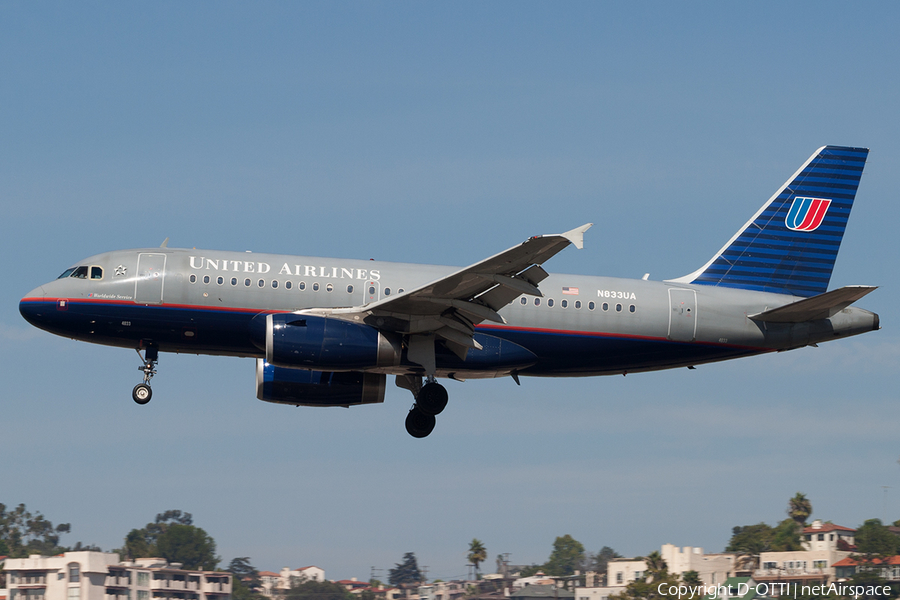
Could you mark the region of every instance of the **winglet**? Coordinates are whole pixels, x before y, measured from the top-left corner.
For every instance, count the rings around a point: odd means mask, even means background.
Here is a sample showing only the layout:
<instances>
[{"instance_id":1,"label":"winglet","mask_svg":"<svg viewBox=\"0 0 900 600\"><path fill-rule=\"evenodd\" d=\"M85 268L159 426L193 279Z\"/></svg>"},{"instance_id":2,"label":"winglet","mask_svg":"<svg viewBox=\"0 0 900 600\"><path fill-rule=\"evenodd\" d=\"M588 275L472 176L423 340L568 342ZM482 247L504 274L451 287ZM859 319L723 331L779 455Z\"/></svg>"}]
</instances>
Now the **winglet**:
<instances>
[{"instance_id":1,"label":"winglet","mask_svg":"<svg viewBox=\"0 0 900 600\"><path fill-rule=\"evenodd\" d=\"M583 249L583 236L586 231L593 226L593 223L588 223L559 235L562 237L567 239L579 249Z\"/></svg>"}]
</instances>

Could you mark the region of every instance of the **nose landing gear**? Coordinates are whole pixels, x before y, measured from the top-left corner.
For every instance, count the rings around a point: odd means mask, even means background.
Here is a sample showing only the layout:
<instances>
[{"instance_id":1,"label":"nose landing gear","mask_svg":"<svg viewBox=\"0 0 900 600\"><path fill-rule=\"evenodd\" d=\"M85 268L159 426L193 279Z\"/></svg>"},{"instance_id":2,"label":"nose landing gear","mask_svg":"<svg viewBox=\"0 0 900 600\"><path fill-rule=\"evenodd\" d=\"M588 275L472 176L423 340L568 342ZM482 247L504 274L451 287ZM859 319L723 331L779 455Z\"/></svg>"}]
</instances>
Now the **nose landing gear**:
<instances>
[{"instance_id":1,"label":"nose landing gear","mask_svg":"<svg viewBox=\"0 0 900 600\"><path fill-rule=\"evenodd\" d=\"M144 405L152 399L152 390L150 386L150 380L157 372L155 368L158 361L158 348L155 346L147 346L144 355L141 359L143 364L138 370L144 372L144 381L133 388L132 395L133 401L140 405ZM139 356L140 356L140 350L136 350Z\"/></svg>"}]
</instances>

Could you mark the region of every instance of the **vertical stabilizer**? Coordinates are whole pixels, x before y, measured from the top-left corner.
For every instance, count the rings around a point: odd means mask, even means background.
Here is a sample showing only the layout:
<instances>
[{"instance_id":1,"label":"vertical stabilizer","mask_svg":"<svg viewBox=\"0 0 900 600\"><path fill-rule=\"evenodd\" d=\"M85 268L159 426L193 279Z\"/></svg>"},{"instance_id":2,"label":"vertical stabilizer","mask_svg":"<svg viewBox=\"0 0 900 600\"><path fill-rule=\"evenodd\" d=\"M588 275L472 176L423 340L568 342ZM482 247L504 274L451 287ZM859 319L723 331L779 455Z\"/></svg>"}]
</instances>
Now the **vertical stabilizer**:
<instances>
[{"instance_id":1,"label":"vertical stabilizer","mask_svg":"<svg viewBox=\"0 0 900 600\"><path fill-rule=\"evenodd\" d=\"M673 281L688 283L738 288L808 297L826 292L869 149L833 146L825 146L813 154L806 162L717 254L698 271Z\"/></svg>"}]
</instances>

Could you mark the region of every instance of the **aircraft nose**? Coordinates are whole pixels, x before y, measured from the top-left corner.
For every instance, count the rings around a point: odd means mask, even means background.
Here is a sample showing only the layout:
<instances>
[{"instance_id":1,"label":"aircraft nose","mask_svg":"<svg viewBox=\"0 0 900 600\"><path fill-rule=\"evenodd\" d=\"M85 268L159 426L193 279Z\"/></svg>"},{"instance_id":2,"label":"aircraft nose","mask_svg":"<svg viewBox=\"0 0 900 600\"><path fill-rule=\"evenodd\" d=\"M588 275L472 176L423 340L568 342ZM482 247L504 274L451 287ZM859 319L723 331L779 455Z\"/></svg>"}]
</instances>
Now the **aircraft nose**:
<instances>
[{"instance_id":1,"label":"aircraft nose","mask_svg":"<svg viewBox=\"0 0 900 600\"><path fill-rule=\"evenodd\" d=\"M43 301L45 297L45 292L42 286L33 290L20 300L19 309L22 316L31 324L37 325L40 320L43 309Z\"/></svg>"}]
</instances>

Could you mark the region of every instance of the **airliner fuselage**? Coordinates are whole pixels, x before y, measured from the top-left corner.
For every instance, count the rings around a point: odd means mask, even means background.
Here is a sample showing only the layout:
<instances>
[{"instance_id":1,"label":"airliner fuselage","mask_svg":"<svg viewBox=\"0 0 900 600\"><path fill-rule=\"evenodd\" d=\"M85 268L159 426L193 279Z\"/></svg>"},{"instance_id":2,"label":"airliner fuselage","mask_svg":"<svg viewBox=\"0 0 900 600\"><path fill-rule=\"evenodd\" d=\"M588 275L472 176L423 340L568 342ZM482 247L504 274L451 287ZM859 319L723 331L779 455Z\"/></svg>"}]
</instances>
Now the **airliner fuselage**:
<instances>
[{"instance_id":1,"label":"airliner fuselage","mask_svg":"<svg viewBox=\"0 0 900 600\"><path fill-rule=\"evenodd\" d=\"M538 236L466 268L417 264L159 247L108 252L78 262L56 279L33 290L20 303L20 312L30 323L53 333L83 341L144 350L144 380L132 393L138 403L147 402L159 352L192 353L257 358L257 396L263 400L291 404L345 406L383 401L386 375L394 375L398 386L411 390L417 402L407 419L407 431L419 438L429 434L448 397L436 378L474 379L507 376L587 376L669 369L807 346L880 328L878 315L850 305L876 288L857 285L826 291L867 153L865 149L829 146L818 150L706 265L691 275L665 282L578 275L549 275L541 264L571 244L580 248L588 224L560 235Z\"/></svg>"}]
</instances>

